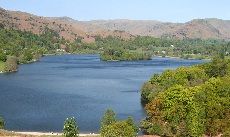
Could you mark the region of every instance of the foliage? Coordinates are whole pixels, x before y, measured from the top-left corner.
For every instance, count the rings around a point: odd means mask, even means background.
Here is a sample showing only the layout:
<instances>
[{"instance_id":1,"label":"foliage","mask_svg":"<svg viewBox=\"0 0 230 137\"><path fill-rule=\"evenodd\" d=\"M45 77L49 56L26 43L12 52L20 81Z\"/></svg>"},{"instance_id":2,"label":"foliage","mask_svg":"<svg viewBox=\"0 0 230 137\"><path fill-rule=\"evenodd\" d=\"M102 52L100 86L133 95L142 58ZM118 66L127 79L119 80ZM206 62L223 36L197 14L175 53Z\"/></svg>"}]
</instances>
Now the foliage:
<instances>
[{"instance_id":1,"label":"foliage","mask_svg":"<svg viewBox=\"0 0 230 137\"><path fill-rule=\"evenodd\" d=\"M17 58L13 56L8 56L5 64L5 72L10 72L17 71L18 66L17 62Z\"/></svg>"},{"instance_id":2,"label":"foliage","mask_svg":"<svg viewBox=\"0 0 230 137\"><path fill-rule=\"evenodd\" d=\"M5 63L1 61L0 62L0 72L4 72L5 70Z\"/></svg>"},{"instance_id":3,"label":"foliage","mask_svg":"<svg viewBox=\"0 0 230 137\"><path fill-rule=\"evenodd\" d=\"M175 70L168 70L159 75L154 75L149 82L144 85L142 89L142 97L146 104L145 108L147 112L147 118L141 122L141 127L146 134L157 134L163 136L201 136L205 134L212 136L223 133L227 134L230 126L230 87L229 64L230 64L229 60L218 59L218 62L214 59L212 62L201 65L186 68L182 67Z\"/></svg>"},{"instance_id":4,"label":"foliage","mask_svg":"<svg viewBox=\"0 0 230 137\"><path fill-rule=\"evenodd\" d=\"M135 125L133 120L132 117L128 117L128 119L127 120L119 121L116 120L115 113L112 109L107 109L101 121L101 126L100 133L101 137L136 137L137 135L138 129L136 125Z\"/></svg>"},{"instance_id":5,"label":"foliage","mask_svg":"<svg viewBox=\"0 0 230 137\"><path fill-rule=\"evenodd\" d=\"M224 60L218 57L214 57L212 61L212 62L205 66L206 72L209 76L209 77L213 77L224 76L227 72L227 67L228 61L226 60Z\"/></svg>"},{"instance_id":6,"label":"foliage","mask_svg":"<svg viewBox=\"0 0 230 137\"><path fill-rule=\"evenodd\" d=\"M151 55L145 53L141 53L128 51L120 50L109 49L105 51L100 55L101 60L106 61L116 60L120 61L129 60L129 61L134 60L149 60L151 59Z\"/></svg>"},{"instance_id":7,"label":"foliage","mask_svg":"<svg viewBox=\"0 0 230 137\"><path fill-rule=\"evenodd\" d=\"M67 118L64 123L63 133L65 137L78 137L79 135L78 127L76 121L74 117L70 117L72 118Z\"/></svg>"},{"instance_id":8,"label":"foliage","mask_svg":"<svg viewBox=\"0 0 230 137\"><path fill-rule=\"evenodd\" d=\"M111 109L107 109L104 115L101 120L101 127L109 125L116 122L116 117L115 112Z\"/></svg>"},{"instance_id":9,"label":"foliage","mask_svg":"<svg viewBox=\"0 0 230 137\"><path fill-rule=\"evenodd\" d=\"M3 118L1 116L0 119L0 129L4 129L5 125L5 122Z\"/></svg>"},{"instance_id":10,"label":"foliage","mask_svg":"<svg viewBox=\"0 0 230 137\"><path fill-rule=\"evenodd\" d=\"M141 95L142 99L142 103L146 103L150 101L156 94L162 91L166 90L171 87L177 84L180 85L184 86L186 87L200 85L198 84L202 83L208 79L208 77L203 68L194 66L196 67L181 67L175 70L167 70L160 75L156 74L150 79L150 81L145 84L144 85L142 88L142 93Z\"/></svg>"},{"instance_id":11,"label":"foliage","mask_svg":"<svg viewBox=\"0 0 230 137\"><path fill-rule=\"evenodd\" d=\"M1 61L5 62L7 58L7 57L3 50L0 50L0 61Z\"/></svg>"},{"instance_id":12,"label":"foliage","mask_svg":"<svg viewBox=\"0 0 230 137\"><path fill-rule=\"evenodd\" d=\"M134 130L133 127L129 125L126 121L118 121L114 123L103 127L100 132L101 137L136 137L137 135L136 130L135 132L135 128Z\"/></svg>"},{"instance_id":13,"label":"foliage","mask_svg":"<svg viewBox=\"0 0 230 137\"><path fill-rule=\"evenodd\" d=\"M58 44L62 42L58 35L52 30L48 29L44 30L44 32L40 35L33 34L30 32L22 31L18 30L8 29L1 28L0 31L0 61L6 62L7 56L14 56L18 58L20 64L21 63L27 63L33 60L39 59L37 57L41 56L46 53L46 54L51 53L55 53L56 49L58 48Z\"/></svg>"},{"instance_id":14,"label":"foliage","mask_svg":"<svg viewBox=\"0 0 230 137\"><path fill-rule=\"evenodd\" d=\"M127 124L132 127L133 130L137 133L138 132L138 128L135 124L133 118L130 116L129 116L126 121Z\"/></svg>"}]
</instances>

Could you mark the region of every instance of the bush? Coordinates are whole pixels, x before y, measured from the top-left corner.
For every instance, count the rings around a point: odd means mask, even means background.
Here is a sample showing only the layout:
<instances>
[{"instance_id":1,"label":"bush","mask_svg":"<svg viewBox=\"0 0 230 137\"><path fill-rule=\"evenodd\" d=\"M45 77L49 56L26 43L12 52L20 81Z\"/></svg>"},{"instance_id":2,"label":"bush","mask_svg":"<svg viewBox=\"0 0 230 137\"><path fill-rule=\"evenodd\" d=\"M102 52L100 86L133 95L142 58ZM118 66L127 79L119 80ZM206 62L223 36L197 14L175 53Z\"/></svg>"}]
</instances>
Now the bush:
<instances>
[{"instance_id":1,"label":"bush","mask_svg":"<svg viewBox=\"0 0 230 137\"><path fill-rule=\"evenodd\" d=\"M78 137L79 135L78 127L76 121L74 117L70 118L67 118L64 123L63 133L65 137Z\"/></svg>"},{"instance_id":2,"label":"bush","mask_svg":"<svg viewBox=\"0 0 230 137\"><path fill-rule=\"evenodd\" d=\"M101 123L101 127L109 125L115 122L116 122L116 116L115 112L111 109L107 109L103 117L102 118Z\"/></svg>"},{"instance_id":3,"label":"bush","mask_svg":"<svg viewBox=\"0 0 230 137\"><path fill-rule=\"evenodd\" d=\"M0 129L4 129L5 125L5 122L3 118L1 116L0 119Z\"/></svg>"},{"instance_id":4,"label":"bush","mask_svg":"<svg viewBox=\"0 0 230 137\"><path fill-rule=\"evenodd\" d=\"M111 109L107 109L105 113L103 117L102 116L100 132L101 137L136 137L137 135L138 129L136 125L135 125L132 117L128 117L128 119L123 121L117 121L115 115L116 115L114 111Z\"/></svg>"},{"instance_id":5,"label":"bush","mask_svg":"<svg viewBox=\"0 0 230 137\"><path fill-rule=\"evenodd\" d=\"M17 62L17 58L13 56L8 56L5 64L5 70L6 72L10 72L17 71L18 66Z\"/></svg>"},{"instance_id":6,"label":"bush","mask_svg":"<svg viewBox=\"0 0 230 137\"><path fill-rule=\"evenodd\" d=\"M101 137L136 137L137 135L137 133L134 128L125 121L118 121L114 123L106 126L104 126L101 128L101 132L100 133Z\"/></svg>"},{"instance_id":7,"label":"bush","mask_svg":"<svg viewBox=\"0 0 230 137\"><path fill-rule=\"evenodd\" d=\"M0 61L1 61L5 62L7 58L7 57L3 50L0 50Z\"/></svg>"}]
</instances>

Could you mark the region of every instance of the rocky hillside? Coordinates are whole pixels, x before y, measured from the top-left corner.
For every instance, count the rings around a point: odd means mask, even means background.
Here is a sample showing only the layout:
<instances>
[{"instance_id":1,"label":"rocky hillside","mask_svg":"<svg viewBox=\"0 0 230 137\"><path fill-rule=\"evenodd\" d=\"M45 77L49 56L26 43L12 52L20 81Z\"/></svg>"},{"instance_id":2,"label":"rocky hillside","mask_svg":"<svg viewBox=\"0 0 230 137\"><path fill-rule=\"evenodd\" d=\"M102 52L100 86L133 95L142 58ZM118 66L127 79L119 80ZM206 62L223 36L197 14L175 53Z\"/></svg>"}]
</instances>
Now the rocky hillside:
<instances>
[{"instance_id":1,"label":"rocky hillside","mask_svg":"<svg viewBox=\"0 0 230 137\"><path fill-rule=\"evenodd\" d=\"M34 33L39 34L43 32L45 28L51 29L58 33L60 36L71 41L78 37L82 37L85 42L94 42L94 36L99 35L103 36L103 37L111 35L127 39L131 38L136 35L147 36L160 37L181 38L193 38L210 39L208 38L230 40L230 20L210 19L197 19L184 23L175 23L163 22L148 20L111 20L105 20L83 21L79 21L72 19L68 17L43 17L30 14L18 11L10 11L0 8L0 24L2 27L11 28L22 30L30 31Z\"/></svg>"},{"instance_id":2,"label":"rocky hillside","mask_svg":"<svg viewBox=\"0 0 230 137\"><path fill-rule=\"evenodd\" d=\"M78 21L76 21L70 18L66 17L55 18L38 16L23 12L17 11L10 11L0 8L0 27L10 28L28 31L30 31L36 34L40 34L47 28L54 30L56 32L62 37L68 40L72 41L78 37L82 37L84 42L93 42L94 40L94 36L99 35L103 36L104 37L110 35L120 37L125 39L133 37L132 36L132 35L123 31L113 31L106 29L101 29L96 26L92 25L88 25ZM92 30L94 31L87 31L89 30L93 29Z\"/></svg>"},{"instance_id":3,"label":"rocky hillside","mask_svg":"<svg viewBox=\"0 0 230 137\"><path fill-rule=\"evenodd\" d=\"M211 18L213 19L197 19L184 23L173 23L154 21L132 20L101 20L85 22L87 24L95 25L105 29L114 30L122 30L134 35L150 36L159 37L163 37L184 38L196 38L207 39L211 38L218 39L225 39L230 40L230 20L223 20L217 19Z\"/></svg>"}]
</instances>

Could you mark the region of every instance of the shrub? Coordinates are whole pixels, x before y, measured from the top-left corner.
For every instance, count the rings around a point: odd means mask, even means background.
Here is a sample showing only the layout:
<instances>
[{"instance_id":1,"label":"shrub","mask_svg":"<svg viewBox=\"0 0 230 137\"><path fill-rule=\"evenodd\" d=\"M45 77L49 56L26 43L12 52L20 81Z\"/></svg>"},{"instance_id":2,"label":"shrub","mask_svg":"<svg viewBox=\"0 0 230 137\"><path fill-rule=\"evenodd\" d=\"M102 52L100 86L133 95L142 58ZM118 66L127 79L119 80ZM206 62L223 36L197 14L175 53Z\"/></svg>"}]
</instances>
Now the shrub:
<instances>
[{"instance_id":1,"label":"shrub","mask_svg":"<svg viewBox=\"0 0 230 137\"><path fill-rule=\"evenodd\" d=\"M121 121L117 121L115 115L116 115L114 111L111 109L107 109L105 113L103 117L102 116L100 132L101 137L136 137L137 135L138 129L136 125L135 125L132 117L128 117L128 119L126 120Z\"/></svg>"},{"instance_id":2,"label":"shrub","mask_svg":"<svg viewBox=\"0 0 230 137\"><path fill-rule=\"evenodd\" d=\"M64 123L63 133L65 137L78 137L79 135L78 127L76 121L74 117L70 118L67 118Z\"/></svg>"},{"instance_id":3,"label":"shrub","mask_svg":"<svg viewBox=\"0 0 230 137\"><path fill-rule=\"evenodd\" d=\"M10 72L17 71L18 66L17 62L17 58L13 56L8 56L5 64L5 70L6 72Z\"/></svg>"},{"instance_id":4,"label":"shrub","mask_svg":"<svg viewBox=\"0 0 230 137\"><path fill-rule=\"evenodd\" d=\"M137 133L134 128L125 121L118 121L116 122L106 126L104 126L101 128L101 132L100 133L101 137L136 137L137 135Z\"/></svg>"},{"instance_id":5,"label":"shrub","mask_svg":"<svg viewBox=\"0 0 230 137\"><path fill-rule=\"evenodd\" d=\"M1 116L0 119L0 129L4 129L5 125L5 122L3 118Z\"/></svg>"},{"instance_id":6,"label":"shrub","mask_svg":"<svg viewBox=\"0 0 230 137\"><path fill-rule=\"evenodd\" d=\"M116 122L116 116L115 112L111 109L107 109L104 115L101 120L101 127L109 125L115 122Z\"/></svg>"}]
</instances>

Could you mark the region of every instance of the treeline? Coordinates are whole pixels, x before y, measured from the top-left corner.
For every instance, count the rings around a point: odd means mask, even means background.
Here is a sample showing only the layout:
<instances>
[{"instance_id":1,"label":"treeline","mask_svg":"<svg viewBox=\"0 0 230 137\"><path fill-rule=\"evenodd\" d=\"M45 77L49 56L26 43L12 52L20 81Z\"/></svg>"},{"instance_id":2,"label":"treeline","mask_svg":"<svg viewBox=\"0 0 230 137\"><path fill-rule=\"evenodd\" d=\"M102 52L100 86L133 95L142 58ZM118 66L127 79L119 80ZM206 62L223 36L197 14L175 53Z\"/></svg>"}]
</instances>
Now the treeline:
<instances>
[{"instance_id":1,"label":"treeline","mask_svg":"<svg viewBox=\"0 0 230 137\"><path fill-rule=\"evenodd\" d=\"M134 38L126 40L120 38L109 36L105 38L101 38L100 36L95 36L95 43L88 44L84 43L79 39L72 43L71 47L79 47L73 52L78 53L100 53L102 59L107 60L113 60L125 59L130 60L131 56L137 56L136 59L140 58L140 60L143 55L147 58L152 55L159 56L168 56L179 57L187 59L191 58L196 59L201 59L210 58L213 56L215 56L221 52L224 56L229 56L230 50L230 42L222 40L215 40L211 39L207 40L195 39L186 39L180 40L176 39L158 38L151 37L147 36L138 36ZM130 59L129 57L130 54Z\"/></svg>"},{"instance_id":2,"label":"treeline","mask_svg":"<svg viewBox=\"0 0 230 137\"><path fill-rule=\"evenodd\" d=\"M152 56L151 54L144 53L140 53L136 51L128 51L122 50L110 49L106 49L102 54L101 52L100 58L101 60L106 61L124 61L141 60L150 60Z\"/></svg>"},{"instance_id":3,"label":"treeline","mask_svg":"<svg viewBox=\"0 0 230 137\"><path fill-rule=\"evenodd\" d=\"M230 85L229 87L230 79L230 60L218 58L214 58L211 63L189 67L181 67L175 70L168 70L160 74L156 74L147 82L143 86L141 94L142 103L145 104L145 109L147 113L147 117L141 123L141 127L146 134L156 134L162 136L195 136L193 137L201 136L205 134L211 136L223 134L223 136L230 136Z\"/></svg>"},{"instance_id":4,"label":"treeline","mask_svg":"<svg viewBox=\"0 0 230 137\"><path fill-rule=\"evenodd\" d=\"M215 40L187 39L180 40L176 39L159 38L155 38L147 36L138 36L134 38L126 40L119 38L110 36L103 38L99 36L95 36L95 43L85 44L87 43L82 43L80 38L76 39L76 41L71 44L69 49L72 49L71 52L78 53L100 53L102 61L103 60L138 60L149 59L152 55L159 56L168 56L179 57L187 59L191 58L196 59L201 59L210 58L222 52L223 56L228 56L230 51L230 43L226 41L222 40ZM73 47L77 47L77 49L73 51Z\"/></svg>"}]
</instances>

